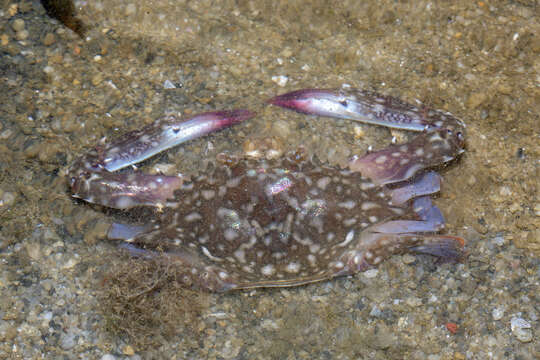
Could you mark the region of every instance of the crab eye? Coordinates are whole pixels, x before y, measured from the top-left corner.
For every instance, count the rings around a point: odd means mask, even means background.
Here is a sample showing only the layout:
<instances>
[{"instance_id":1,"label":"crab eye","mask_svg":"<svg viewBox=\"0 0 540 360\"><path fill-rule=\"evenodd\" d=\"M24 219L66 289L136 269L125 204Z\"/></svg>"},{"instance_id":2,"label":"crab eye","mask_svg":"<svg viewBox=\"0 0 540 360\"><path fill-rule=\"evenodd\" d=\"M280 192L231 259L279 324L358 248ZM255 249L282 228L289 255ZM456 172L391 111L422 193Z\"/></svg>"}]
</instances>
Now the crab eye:
<instances>
[{"instance_id":1,"label":"crab eye","mask_svg":"<svg viewBox=\"0 0 540 360\"><path fill-rule=\"evenodd\" d=\"M464 141L464 136L462 132L457 132L457 134L456 135L459 141Z\"/></svg>"}]
</instances>

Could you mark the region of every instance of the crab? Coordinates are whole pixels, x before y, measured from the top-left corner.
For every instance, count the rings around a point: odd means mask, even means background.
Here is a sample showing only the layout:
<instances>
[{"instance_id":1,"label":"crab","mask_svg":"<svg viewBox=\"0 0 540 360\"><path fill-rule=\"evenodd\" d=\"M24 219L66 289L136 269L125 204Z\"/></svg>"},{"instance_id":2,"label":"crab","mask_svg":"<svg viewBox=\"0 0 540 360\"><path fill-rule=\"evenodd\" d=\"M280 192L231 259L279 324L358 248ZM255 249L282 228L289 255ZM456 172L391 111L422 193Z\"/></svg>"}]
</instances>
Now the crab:
<instances>
[{"instance_id":1,"label":"crab","mask_svg":"<svg viewBox=\"0 0 540 360\"><path fill-rule=\"evenodd\" d=\"M431 201L430 195L440 190L440 176L430 169L455 159L464 151L465 127L463 122L449 113L408 104L397 99L372 92L353 89L324 90L320 89L304 89L277 96L269 100L270 104L308 114L346 119L420 132L413 140L404 144L395 144L381 150L353 157L345 169L319 163L300 150L275 159L220 156L212 171L191 177L152 175L137 171L117 172L180 143L249 119L255 115L247 110L220 111L200 114L185 120L173 116L165 117L142 129L131 132L108 144L102 144L76 161L69 170L69 182L73 196L87 202L118 209L146 206L157 207L156 217L141 225L113 223L108 234L109 239L117 239L133 256L156 259L178 266L185 284L216 292L251 288L296 286L364 271L377 265L394 254L409 252L428 254L444 260L458 260L463 254L464 239L455 236L439 234L445 223L440 210Z\"/></svg>"}]
</instances>

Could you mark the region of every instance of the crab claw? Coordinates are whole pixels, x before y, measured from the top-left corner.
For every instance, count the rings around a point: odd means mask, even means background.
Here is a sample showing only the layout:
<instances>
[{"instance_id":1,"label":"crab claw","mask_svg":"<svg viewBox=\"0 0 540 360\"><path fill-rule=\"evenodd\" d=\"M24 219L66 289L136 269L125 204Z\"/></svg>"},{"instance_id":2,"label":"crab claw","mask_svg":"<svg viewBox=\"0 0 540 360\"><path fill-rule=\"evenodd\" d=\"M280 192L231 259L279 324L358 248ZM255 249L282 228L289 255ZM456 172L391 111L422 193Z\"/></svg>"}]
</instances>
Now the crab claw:
<instances>
[{"instance_id":1,"label":"crab claw","mask_svg":"<svg viewBox=\"0 0 540 360\"><path fill-rule=\"evenodd\" d=\"M142 129L128 133L109 145L103 152L103 166L107 171L112 172L142 161L159 153L182 143L228 127L253 117L254 113L248 110L239 109L202 113L187 119L182 119L172 115L160 119Z\"/></svg>"},{"instance_id":2,"label":"crab claw","mask_svg":"<svg viewBox=\"0 0 540 360\"><path fill-rule=\"evenodd\" d=\"M405 125L387 121L378 117L377 110L383 106L379 106L376 110L373 105L378 105L373 99L367 97L373 94L365 92L347 92L343 90L317 89L303 89L276 96L267 101L268 103L302 113L312 115L346 119L386 126L400 128L407 128L411 130L422 130L424 127L417 126L411 127L409 123L406 127Z\"/></svg>"},{"instance_id":3,"label":"crab claw","mask_svg":"<svg viewBox=\"0 0 540 360\"><path fill-rule=\"evenodd\" d=\"M397 99L369 91L354 89L303 89L280 95L267 101L271 104L290 109L301 113L345 119L389 127L415 131L423 131L432 126L414 106L404 103Z\"/></svg>"},{"instance_id":4,"label":"crab claw","mask_svg":"<svg viewBox=\"0 0 540 360\"><path fill-rule=\"evenodd\" d=\"M424 169L436 166L451 161L464 151L465 125L462 121L449 113L427 108L421 105L408 104L396 98L364 90L346 88L334 90L316 89L298 90L271 98L269 103L303 113L351 120L393 128L423 132L407 144L393 145L385 149L352 159L349 166L351 170L360 172L377 184L381 185L399 182L409 179Z\"/></svg>"},{"instance_id":5,"label":"crab claw","mask_svg":"<svg viewBox=\"0 0 540 360\"><path fill-rule=\"evenodd\" d=\"M113 173L115 171L137 163L149 158L160 152L184 142L231 126L254 116L251 111L239 109L237 110L210 112L199 114L186 119L169 116L160 119L139 130L132 131L105 146L99 146L84 157L75 162L69 173L69 180L72 191L72 196L90 202L118 209L128 209L136 206L147 205L161 207L170 199L174 197L174 192L184 183L181 176L150 175L138 172L128 173Z\"/></svg>"}]
</instances>

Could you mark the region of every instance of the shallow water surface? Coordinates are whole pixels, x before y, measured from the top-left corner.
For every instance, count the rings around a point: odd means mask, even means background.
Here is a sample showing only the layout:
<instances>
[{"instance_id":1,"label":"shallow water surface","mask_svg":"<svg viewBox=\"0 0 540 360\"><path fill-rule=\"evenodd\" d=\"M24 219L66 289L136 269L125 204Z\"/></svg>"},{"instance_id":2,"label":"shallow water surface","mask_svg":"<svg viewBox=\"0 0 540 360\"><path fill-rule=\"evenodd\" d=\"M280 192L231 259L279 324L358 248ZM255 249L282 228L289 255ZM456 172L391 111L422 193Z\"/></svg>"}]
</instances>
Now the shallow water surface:
<instances>
[{"instance_id":1,"label":"shallow water surface","mask_svg":"<svg viewBox=\"0 0 540 360\"><path fill-rule=\"evenodd\" d=\"M66 357L71 358L313 359L463 359L490 358L527 359L539 356L540 208L538 193L539 161L540 72L538 8L534 1L502 2L444 2L344 1L331 5L326 1L151 1L117 0L75 3L80 19L88 26L84 40L48 16L37 1L3 3L0 14L0 140L0 260L0 358ZM116 243L103 239L111 218L139 220L152 214L149 210L126 214L72 200L63 175L68 165L102 138L138 128L167 113L187 114L218 109L246 107L258 112L258 117L231 129L186 144L144 164L143 170L193 174L208 167L219 152L239 153L247 140L264 135L274 137L286 152L301 145L324 162L340 165L351 155L388 146L392 137L405 142L408 134L342 120L304 116L267 106L264 101L274 95L301 88L336 88L344 84L376 91L451 112L467 123L467 150L459 160L440 170L444 180L441 194L435 200L447 219L447 232L467 239L468 258L461 264L434 264L432 257L395 256L375 270L349 277L296 288L237 292L221 295L194 292L176 287L174 270L129 259L117 250Z\"/></svg>"}]
</instances>

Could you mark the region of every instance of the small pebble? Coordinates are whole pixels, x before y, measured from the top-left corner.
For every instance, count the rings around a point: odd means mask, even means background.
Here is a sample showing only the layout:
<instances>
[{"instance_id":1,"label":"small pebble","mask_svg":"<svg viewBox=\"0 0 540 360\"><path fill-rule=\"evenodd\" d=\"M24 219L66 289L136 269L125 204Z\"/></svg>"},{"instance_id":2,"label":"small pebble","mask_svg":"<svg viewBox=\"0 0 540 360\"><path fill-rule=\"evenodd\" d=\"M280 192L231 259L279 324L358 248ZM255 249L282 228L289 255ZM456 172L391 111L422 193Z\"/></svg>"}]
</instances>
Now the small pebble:
<instances>
[{"instance_id":1,"label":"small pebble","mask_svg":"<svg viewBox=\"0 0 540 360\"><path fill-rule=\"evenodd\" d=\"M62 269L67 270L71 269L79 263L79 261L77 258L73 257L71 258L70 258L63 264Z\"/></svg>"},{"instance_id":2,"label":"small pebble","mask_svg":"<svg viewBox=\"0 0 540 360\"><path fill-rule=\"evenodd\" d=\"M474 175L470 175L467 180L467 184L470 186L471 186L475 185L477 181L475 176Z\"/></svg>"},{"instance_id":3,"label":"small pebble","mask_svg":"<svg viewBox=\"0 0 540 360\"><path fill-rule=\"evenodd\" d=\"M233 337L232 340L227 340L220 350L218 352L219 356L225 359L233 359L237 357L240 352L241 349L243 344L243 340L238 337Z\"/></svg>"},{"instance_id":4,"label":"small pebble","mask_svg":"<svg viewBox=\"0 0 540 360\"><path fill-rule=\"evenodd\" d=\"M532 338L531 324L527 321L525 319L516 317L512 317L511 322L511 330L514 335L520 341L524 343L531 342Z\"/></svg>"},{"instance_id":5,"label":"small pebble","mask_svg":"<svg viewBox=\"0 0 540 360\"><path fill-rule=\"evenodd\" d=\"M166 89L173 89L177 87L169 80L165 80L163 84L163 87Z\"/></svg>"},{"instance_id":6,"label":"small pebble","mask_svg":"<svg viewBox=\"0 0 540 360\"><path fill-rule=\"evenodd\" d=\"M420 298L416 297L410 297L405 300L406 304L412 307L417 307L422 305L422 301Z\"/></svg>"},{"instance_id":7,"label":"small pebble","mask_svg":"<svg viewBox=\"0 0 540 360\"><path fill-rule=\"evenodd\" d=\"M126 345L123 349L123 354L128 356L132 356L136 353L135 352L132 346L128 345Z\"/></svg>"},{"instance_id":8,"label":"small pebble","mask_svg":"<svg viewBox=\"0 0 540 360\"><path fill-rule=\"evenodd\" d=\"M512 190L507 186L501 186L499 190L499 194L502 196L508 196L512 195Z\"/></svg>"},{"instance_id":9,"label":"small pebble","mask_svg":"<svg viewBox=\"0 0 540 360\"><path fill-rule=\"evenodd\" d=\"M410 254L404 254L402 258L403 263L408 265L414 263L416 261L416 257Z\"/></svg>"},{"instance_id":10,"label":"small pebble","mask_svg":"<svg viewBox=\"0 0 540 360\"><path fill-rule=\"evenodd\" d=\"M403 130L397 129L392 129L391 127L390 132L393 138L392 141L392 143L403 143L407 141L408 132Z\"/></svg>"},{"instance_id":11,"label":"small pebble","mask_svg":"<svg viewBox=\"0 0 540 360\"><path fill-rule=\"evenodd\" d=\"M493 336L488 336L486 340L485 341L485 345L488 347L495 347L497 344L497 339Z\"/></svg>"},{"instance_id":12,"label":"small pebble","mask_svg":"<svg viewBox=\"0 0 540 360\"><path fill-rule=\"evenodd\" d=\"M110 354L106 354L101 357L101 360L116 360L116 357L114 355Z\"/></svg>"},{"instance_id":13,"label":"small pebble","mask_svg":"<svg viewBox=\"0 0 540 360\"><path fill-rule=\"evenodd\" d=\"M287 84L288 80L288 77L286 76L280 75L282 76L274 76L271 78L273 82L274 82L279 86L283 87Z\"/></svg>"},{"instance_id":14,"label":"small pebble","mask_svg":"<svg viewBox=\"0 0 540 360\"><path fill-rule=\"evenodd\" d=\"M19 32L24 30L25 28L25 23L23 19L17 19L12 23L12 27L15 32Z\"/></svg>"},{"instance_id":15,"label":"small pebble","mask_svg":"<svg viewBox=\"0 0 540 360\"><path fill-rule=\"evenodd\" d=\"M158 163L154 165L149 173L154 174L161 174L169 176L175 176L177 173L177 169L175 165L174 164L162 163Z\"/></svg>"},{"instance_id":16,"label":"small pebble","mask_svg":"<svg viewBox=\"0 0 540 360\"><path fill-rule=\"evenodd\" d=\"M53 317L53 312L51 311L46 311L42 313L41 312L40 317L45 321L50 321Z\"/></svg>"},{"instance_id":17,"label":"small pebble","mask_svg":"<svg viewBox=\"0 0 540 360\"><path fill-rule=\"evenodd\" d=\"M13 135L13 131L11 129L7 129L1 133L0 134L0 139L4 140L8 139Z\"/></svg>"},{"instance_id":18,"label":"small pebble","mask_svg":"<svg viewBox=\"0 0 540 360\"><path fill-rule=\"evenodd\" d=\"M508 209L511 213L515 213L521 210L521 205L519 203L515 202L508 207Z\"/></svg>"},{"instance_id":19,"label":"small pebble","mask_svg":"<svg viewBox=\"0 0 540 360\"><path fill-rule=\"evenodd\" d=\"M0 43L3 47L4 46L8 45L9 41L9 38L7 34L3 34L1 35L0 36Z\"/></svg>"},{"instance_id":20,"label":"small pebble","mask_svg":"<svg viewBox=\"0 0 540 360\"><path fill-rule=\"evenodd\" d=\"M494 320L500 320L504 315L505 310L501 307L497 308L494 308L492 311L492 316Z\"/></svg>"},{"instance_id":21,"label":"small pebble","mask_svg":"<svg viewBox=\"0 0 540 360\"><path fill-rule=\"evenodd\" d=\"M19 4L15 3L12 3L8 8L7 12L10 17L12 17L17 14L18 10Z\"/></svg>"},{"instance_id":22,"label":"small pebble","mask_svg":"<svg viewBox=\"0 0 540 360\"><path fill-rule=\"evenodd\" d=\"M77 336L76 334L70 331L66 332L68 333L63 333L60 338L60 345L64 350L68 350L73 348L76 344L76 340Z\"/></svg>"},{"instance_id":23,"label":"small pebble","mask_svg":"<svg viewBox=\"0 0 540 360\"><path fill-rule=\"evenodd\" d=\"M0 207L7 206L5 207L9 207L12 206L15 202L16 196L14 193L10 192L4 192L1 197L0 200Z\"/></svg>"},{"instance_id":24,"label":"small pebble","mask_svg":"<svg viewBox=\"0 0 540 360\"><path fill-rule=\"evenodd\" d=\"M92 85L97 86L101 83L103 79L100 73L98 73L91 79Z\"/></svg>"},{"instance_id":25,"label":"small pebble","mask_svg":"<svg viewBox=\"0 0 540 360\"><path fill-rule=\"evenodd\" d=\"M380 317L382 314L382 312L377 305L373 306L372 310L371 310L369 315L375 317Z\"/></svg>"},{"instance_id":26,"label":"small pebble","mask_svg":"<svg viewBox=\"0 0 540 360\"><path fill-rule=\"evenodd\" d=\"M17 40L21 41L26 40L29 36L29 32L26 30L21 30L23 31L18 31L15 36Z\"/></svg>"},{"instance_id":27,"label":"small pebble","mask_svg":"<svg viewBox=\"0 0 540 360\"><path fill-rule=\"evenodd\" d=\"M291 123L287 121L278 120L273 123L272 127L273 129L279 137L286 139L290 134L291 132L291 128L290 130Z\"/></svg>"},{"instance_id":28,"label":"small pebble","mask_svg":"<svg viewBox=\"0 0 540 360\"><path fill-rule=\"evenodd\" d=\"M56 40L54 34L52 33L47 33L43 39L43 41L42 41L45 46L49 46L53 44L54 44L55 40Z\"/></svg>"},{"instance_id":29,"label":"small pebble","mask_svg":"<svg viewBox=\"0 0 540 360\"><path fill-rule=\"evenodd\" d=\"M494 243L499 246L503 246L505 244L505 240L504 236L500 235L498 235L494 237L493 240Z\"/></svg>"},{"instance_id":30,"label":"small pebble","mask_svg":"<svg viewBox=\"0 0 540 360\"><path fill-rule=\"evenodd\" d=\"M468 108L473 109L474 109L481 105L488 97L485 93L481 93L475 92L477 93L472 93L467 102L467 104Z\"/></svg>"},{"instance_id":31,"label":"small pebble","mask_svg":"<svg viewBox=\"0 0 540 360\"><path fill-rule=\"evenodd\" d=\"M378 269L370 269L364 272L363 271L363 275L367 278L373 278L377 276L379 271Z\"/></svg>"},{"instance_id":32,"label":"small pebble","mask_svg":"<svg viewBox=\"0 0 540 360\"><path fill-rule=\"evenodd\" d=\"M365 136L365 132L361 126L354 126L353 130L355 139L360 139L364 137Z\"/></svg>"},{"instance_id":33,"label":"small pebble","mask_svg":"<svg viewBox=\"0 0 540 360\"><path fill-rule=\"evenodd\" d=\"M24 150L24 156L28 159L34 158L40 153L41 149L41 144L36 142L36 143L31 144L26 148Z\"/></svg>"},{"instance_id":34,"label":"small pebble","mask_svg":"<svg viewBox=\"0 0 540 360\"><path fill-rule=\"evenodd\" d=\"M29 257L33 260L36 261L40 260L41 256L41 247L39 243L27 243L26 249Z\"/></svg>"},{"instance_id":35,"label":"small pebble","mask_svg":"<svg viewBox=\"0 0 540 360\"><path fill-rule=\"evenodd\" d=\"M280 328L280 325L275 320L271 319L266 319L261 322L261 327L266 330L270 331L272 330L276 330Z\"/></svg>"},{"instance_id":36,"label":"small pebble","mask_svg":"<svg viewBox=\"0 0 540 360\"><path fill-rule=\"evenodd\" d=\"M287 47L282 51L281 56L282 54L282 56L287 58L292 56L293 54L293 52L291 48Z\"/></svg>"}]
</instances>

